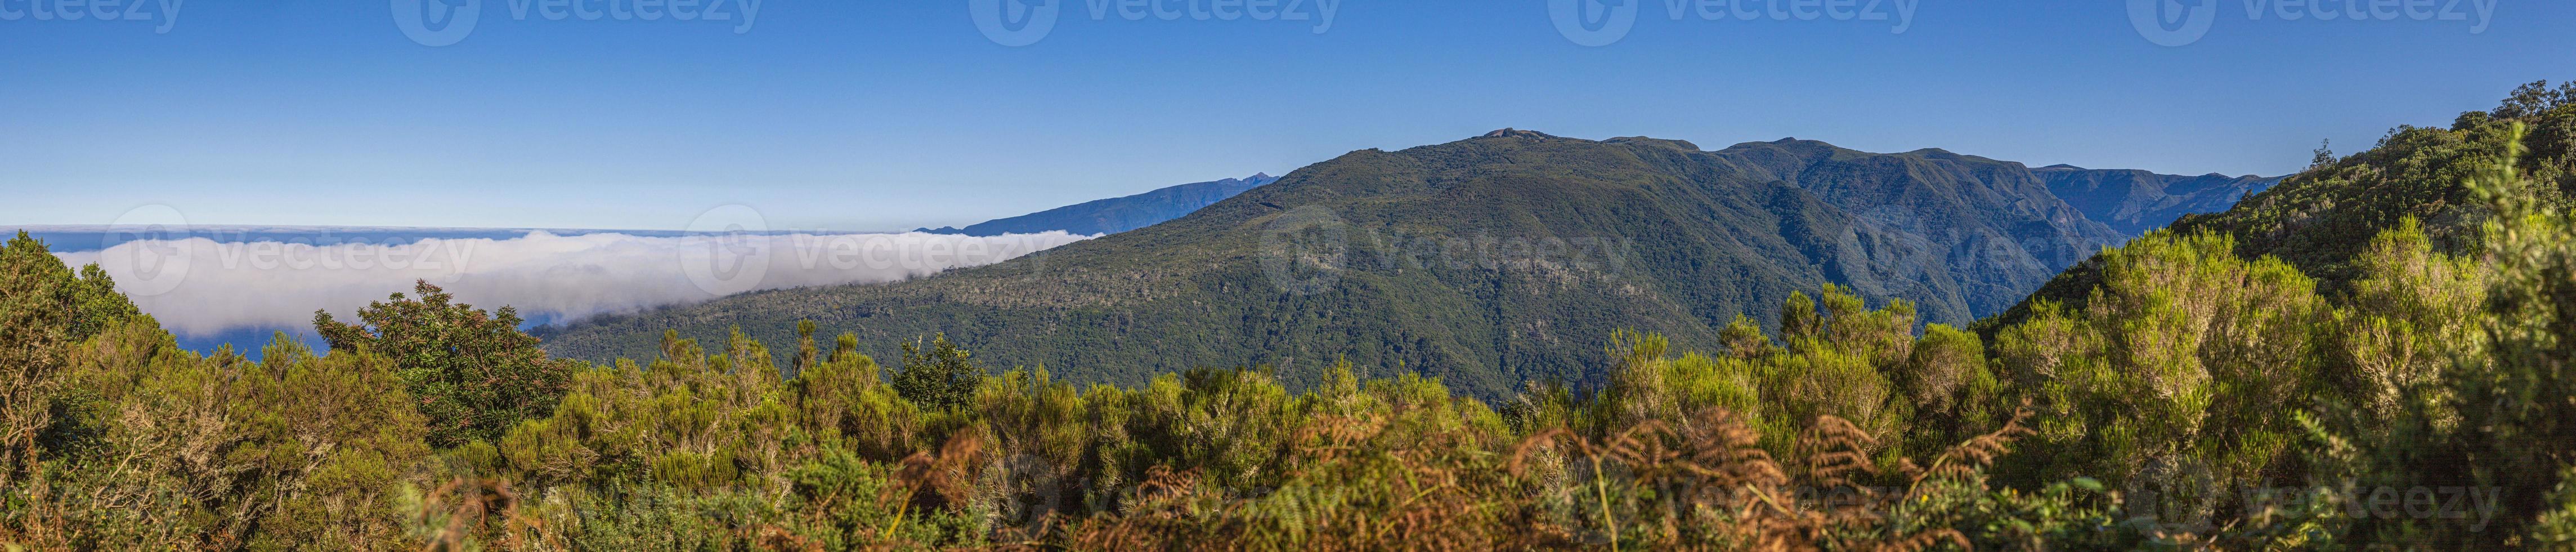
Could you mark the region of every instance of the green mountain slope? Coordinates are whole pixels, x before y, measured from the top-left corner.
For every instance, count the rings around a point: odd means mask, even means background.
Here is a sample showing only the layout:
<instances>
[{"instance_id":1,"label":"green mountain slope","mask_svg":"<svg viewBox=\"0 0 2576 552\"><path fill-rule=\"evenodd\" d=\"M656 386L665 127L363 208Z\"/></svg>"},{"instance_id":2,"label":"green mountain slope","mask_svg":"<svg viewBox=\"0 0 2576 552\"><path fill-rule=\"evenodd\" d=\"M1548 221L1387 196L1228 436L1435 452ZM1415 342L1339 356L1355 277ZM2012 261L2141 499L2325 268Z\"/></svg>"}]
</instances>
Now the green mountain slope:
<instances>
[{"instance_id":1,"label":"green mountain slope","mask_svg":"<svg viewBox=\"0 0 2576 552\"><path fill-rule=\"evenodd\" d=\"M778 290L544 330L550 351L579 359L650 356L665 329L711 338L736 325L760 339L790 343L796 320L815 319L827 332L856 331L868 353L887 357L897 342L937 331L963 341L990 365L1046 365L1061 378L1135 384L1158 373L1209 365L1270 364L1291 384L1308 385L1338 357L1379 372L1407 370L1443 377L1455 388L1490 397L1512 393L1528 380L1598 381L1608 365L1598 344L1616 328L1665 332L1682 346L1714 345L1716 330L1744 313L1769 321L1785 296L1830 282L1847 284L1864 296L1912 299L1927 320L1960 322L2003 308L2053 274L2119 237L2049 194L2022 165L1931 150L1901 154L1866 154L1811 141L1756 142L1710 153L1685 142L1640 138L1591 141L1508 130L1469 140L1397 151L1363 150L1314 165L1176 220L999 264L890 285Z\"/></svg>"},{"instance_id":2,"label":"green mountain slope","mask_svg":"<svg viewBox=\"0 0 2576 552\"><path fill-rule=\"evenodd\" d=\"M993 220L960 228L921 229L925 232L982 236L1060 231L1086 235L1114 234L1171 220L1253 188L1274 182L1278 179L1265 173L1239 179L1228 179L1167 187L1136 195L1092 201L1021 216Z\"/></svg>"},{"instance_id":3,"label":"green mountain slope","mask_svg":"<svg viewBox=\"0 0 2576 552\"><path fill-rule=\"evenodd\" d=\"M1751 171L1753 177L1789 181L1848 212L1857 223L1900 241L1885 243L1845 243L1893 262L1841 264L1826 273L1832 283L1852 287L1865 297L1900 297L1920 302L1928 321L1958 323L2007 308L2058 271L2126 238L2058 199L2024 165L1932 149L1892 155L1856 152L1820 142L1792 140L1741 144L1710 155ZM1945 276L1915 276L1945 270Z\"/></svg>"}]
</instances>

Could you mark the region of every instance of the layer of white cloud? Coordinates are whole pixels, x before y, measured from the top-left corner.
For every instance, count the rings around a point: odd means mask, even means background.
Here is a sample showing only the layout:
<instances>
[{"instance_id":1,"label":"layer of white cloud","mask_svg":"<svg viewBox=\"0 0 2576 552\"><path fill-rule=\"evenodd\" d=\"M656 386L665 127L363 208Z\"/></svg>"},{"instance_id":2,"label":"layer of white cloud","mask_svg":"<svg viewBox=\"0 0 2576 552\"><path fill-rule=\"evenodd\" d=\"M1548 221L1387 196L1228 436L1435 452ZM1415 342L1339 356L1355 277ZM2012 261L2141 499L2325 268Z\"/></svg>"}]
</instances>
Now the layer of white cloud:
<instances>
[{"instance_id":1,"label":"layer of white cloud","mask_svg":"<svg viewBox=\"0 0 2576 552\"><path fill-rule=\"evenodd\" d=\"M984 237L918 233L825 235L645 237L614 233L564 236L538 232L511 239L431 239L401 244L310 245L274 242L224 243L203 238L130 242L93 252L59 254L71 265L100 264L137 305L176 333L200 336L240 328L289 328L307 326L317 308L345 318L368 303L411 290L414 280L425 280L480 308L514 307L531 319L569 320L593 315L696 302L748 291L827 285L893 282L960 268L996 263L1091 237L1060 232Z\"/></svg>"}]
</instances>

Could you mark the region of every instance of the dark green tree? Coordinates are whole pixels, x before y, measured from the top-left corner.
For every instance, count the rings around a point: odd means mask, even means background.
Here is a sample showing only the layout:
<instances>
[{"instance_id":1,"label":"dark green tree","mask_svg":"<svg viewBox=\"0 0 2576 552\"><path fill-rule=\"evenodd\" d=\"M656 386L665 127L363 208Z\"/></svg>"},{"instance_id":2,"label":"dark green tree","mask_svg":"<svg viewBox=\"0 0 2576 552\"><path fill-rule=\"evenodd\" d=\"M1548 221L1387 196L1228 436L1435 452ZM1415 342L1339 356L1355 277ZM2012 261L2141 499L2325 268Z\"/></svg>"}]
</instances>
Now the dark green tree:
<instances>
[{"instance_id":1,"label":"dark green tree","mask_svg":"<svg viewBox=\"0 0 2576 552\"><path fill-rule=\"evenodd\" d=\"M38 442L54 423L51 413L60 397L55 397L67 347L91 338L110 324L139 316L137 308L123 295L114 291L114 282L96 265L85 266L76 274L40 242L21 230L15 238L0 246L0 487L8 486L23 468L31 466L39 449Z\"/></svg>"},{"instance_id":2,"label":"dark green tree","mask_svg":"<svg viewBox=\"0 0 2576 552\"><path fill-rule=\"evenodd\" d=\"M2576 100L2576 82L2567 83L2554 90L2550 88L2547 79L2518 86L2492 113L2493 118L2508 119L2538 117Z\"/></svg>"},{"instance_id":3,"label":"dark green tree","mask_svg":"<svg viewBox=\"0 0 2576 552\"><path fill-rule=\"evenodd\" d=\"M8 271L10 287L4 298L14 307L25 309L10 311L14 315L44 318L42 324L32 319L12 326L18 328L48 328L61 334L55 337L71 342L86 340L114 323L141 314L130 300L116 291L114 281L96 264L83 266L75 272L51 254L47 245L22 231L0 248L0 270Z\"/></svg>"},{"instance_id":4,"label":"dark green tree","mask_svg":"<svg viewBox=\"0 0 2576 552\"><path fill-rule=\"evenodd\" d=\"M539 340L519 330L522 320L511 307L502 307L495 314L452 302L452 296L421 280L416 285L417 300L396 292L385 302L375 302L358 312L359 324L340 323L326 312L316 311L314 325L334 351L368 352L396 361L398 373L418 400L429 425L429 443L441 447L453 447L477 440L495 441L522 420L548 416L564 392L575 362L551 359L539 346Z\"/></svg>"},{"instance_id":5,"label":"dark green tree","mask_svg":"<svg viewBox=\"0 0 2576 552\"><path fill-rule=\"evenodd\" d=\"M970 352L959 348L941 333L931 339L926 346L920 339L903 345L902 370L893 376L892 384L899 396L923 408L938 409L964 406L971 400L978 384L986 372L972 360Z\"/></svg>"}]
</instances>

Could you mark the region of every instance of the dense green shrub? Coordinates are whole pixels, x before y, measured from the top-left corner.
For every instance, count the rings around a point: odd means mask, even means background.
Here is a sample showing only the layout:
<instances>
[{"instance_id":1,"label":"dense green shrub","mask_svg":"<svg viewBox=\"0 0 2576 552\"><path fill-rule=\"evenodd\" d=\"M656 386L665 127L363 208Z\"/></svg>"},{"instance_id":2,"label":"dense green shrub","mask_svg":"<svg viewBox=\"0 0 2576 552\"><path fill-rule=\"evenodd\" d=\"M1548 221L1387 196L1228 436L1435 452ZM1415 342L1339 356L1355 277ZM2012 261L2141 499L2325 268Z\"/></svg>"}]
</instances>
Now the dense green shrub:
<instances>
[{"instance_id":1,"label":"dense green shrub","mask_svg":"<svg viewBox=\"0 0 2576 552\"><path fill-rule=\"evenodd\" d=\"M494 441L521 420L543 416L552 410L574 362L547 358L535 338L519 331L522 321L510 306L491 313L451 302L452 296L423 280L416 283L417 300L396 293L357 312L359 324L340 323L327 312L316 311L313 324L333 350L368 353L395 360L410 392L423 401L419 408L428 417L431 444L448 448L472 441Z\"/></svg>"},{"instance_id":2,"label":"dense green shrub","mask_svg":"<svg viewBox=\"0 0 2576 552\"><path fill-rule=\"evenodd\" d=\"M935 337L926 345L919 341L903 344L902 369L893 376L892 382L899 395L917 404L932 408L950 408L964 406L971 399L977 385L987 373L971 359L971 353L958 347L943 334Z\"/></svg>"}]
</instances>

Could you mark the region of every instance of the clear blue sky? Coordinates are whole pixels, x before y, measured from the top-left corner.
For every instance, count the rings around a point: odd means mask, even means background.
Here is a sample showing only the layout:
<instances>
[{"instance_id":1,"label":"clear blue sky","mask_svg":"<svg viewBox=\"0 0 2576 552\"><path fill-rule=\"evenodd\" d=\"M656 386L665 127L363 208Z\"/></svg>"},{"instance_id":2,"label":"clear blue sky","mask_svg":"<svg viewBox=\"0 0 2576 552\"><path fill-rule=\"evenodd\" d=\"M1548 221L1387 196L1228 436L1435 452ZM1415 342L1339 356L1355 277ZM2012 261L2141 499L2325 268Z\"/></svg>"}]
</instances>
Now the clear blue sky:
<instances>
[{"instance_id":1,"label":"clear blue sky","mask_svg":"<svg viewBox=\"0 0 2576 552\"><path fill-rule=\"evenodd\" d=\"M1635 135L1688 139L1707 147L1793 136L1878 152L1934 147L2010 160L2195 173L2283 173L2301 166L2320 137L2356 152L2396 124L2444 125L2461 110L2488 108L2517 82L2576 77L2576 4L2559 0L2461 0L2462 21L2249 18L2240 0L2208 0L2217 14L2205 37L2182 47L2159 46L2133 26L2127 1L1857 0L1905 21L1773 19L1759 0L1725 1L1754 19L1672 19L1665 0L1633 0L1642 13L1621 40L1591 48L1559 31L1547 0L1279 0L1311 15L1333 4L1333 21L1190 20L1216 0L1153 0L1180 21L1092 16L1095 0L1062 0L1056 24L1036 43L1012 48L988 36L970 15L977 0L772 1L746 22L736 0L721 2L733 21L547 20L542 2L518 20L512 0L434 0L481 7L473 29L455 44L431 48L405 34L385 0L188 1L166 18L159 0L131 10L146 21L60 21L62 0L0 1L0 224L105 224L138 205L170 204L196 223L674 229L719 204L751 204L775 227L869 230L966 223L1173 184L1293 169L1355 149L1440 143L1507 126L1587 138ZM581 0L580 5L625 10L636 0ZM2480 5L2492 6L2492 20L2478 33Z\"/></svg>"}]
</instances>

